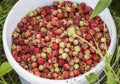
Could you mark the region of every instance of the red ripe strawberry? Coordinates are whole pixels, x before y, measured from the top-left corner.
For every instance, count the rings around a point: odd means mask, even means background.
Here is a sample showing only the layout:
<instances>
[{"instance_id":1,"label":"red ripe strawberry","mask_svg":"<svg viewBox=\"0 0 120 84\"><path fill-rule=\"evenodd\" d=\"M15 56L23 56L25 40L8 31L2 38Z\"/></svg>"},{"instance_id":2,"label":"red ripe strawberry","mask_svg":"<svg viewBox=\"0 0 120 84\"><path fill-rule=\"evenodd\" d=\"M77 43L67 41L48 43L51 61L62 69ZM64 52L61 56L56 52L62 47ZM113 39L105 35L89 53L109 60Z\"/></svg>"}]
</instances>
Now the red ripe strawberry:
<instances>
[{"instance_id":1,"label":"red ripe strawberry","mask_svg":"<svg viewBox=\"0 0 120 84\"><path fill-rule=\"evenodd\" d=\"M89 31L91 35L95 35L95 31L96 32L94 29L90 29Z\"/></svg>"},{"instance_id":2,"label":"red ripe strawberry","mask_svg":"<svg viewBox=\"0 0 120 84\"><path fill-rule=\"evenodd\" d=\"M79 11L79 14L83 14L84 12L81 8Z\"/></svg>"},{"instance_id":3,"label":"red ripe strawberry","mask_svg":"<svg viewBox=\"0 0 120 84\"><path fill-rule=\"evenodd\" d=\"M60 76L59 75L58 80L62 80L63 78L64 77Z\"/></svg>"},{"instance_id":4,"label":"red ripe strawberry","mask_svg":"<svg viewBox=\"0 0 120 84\"><path fill-rule=\"evenodd\" d=\"M20 32L22 33L27 31L26 30L25 28L20 28Z\"/></svg>"},{"instance_id":5,"label":"red ripe strawberry","mask_svg":"<svg viewBox=\"0 0 120 84\"><path fill-rule=\"evenodd\" d=\"M43 78L47 78L46 74L44 73L42 73L41 76Z\"/></svg>"},{"instance_id":6,"label":"red ripe strawberry","mask_svg":"<svg viewBox=\"0 0 120 84\"><path fill-rule=\"evenodd\" d=\"M68 79L69 77L69 73L66 71L63 72L64 79Z\"/></svg>"},{"instance_id":7,"label":"red ripe strawberry","mask_svg":"<svg viewBox=\"0 0 120 84\"><path fill-rule=\"evenodd\" d=\"M53 54L52 53L48 53L47 56L48 58L52 58L53 56Z\"/></svg>"},{"instance_id":8,"label":"red ripe strawberry","mask_svg":"<svg viewBox=\"0 0 120 84\"><path fill-rule=\"evenodd\" d=\"M39 72L39 69L38 68L34 68L33 71L34 72Z\"/></svg>"},{"instance_id":9,"label":"red ripe strawberry","mask_svg":"<svg viewBox=\"0 0 120 84\"><path fill-rule=\"evenodd\" d=\"M47 74L49 73L49 69L46 68L42 71Z\"/></svg>"},{"instance_id":10,"label":"red ripe strawberry","mask_svg":"<svg viewBox=\"0 0 120 84\"><path fill-rule=\"evenodd\" d=\"M57 17L60 19L64 17L63 16L60 12L58 15L57 13Z\"/></svg>"},{"instance_id":11,"label":"red ripe strawberry","mask_svg":"<svg viewBox=\"0 0 120 84\"><path fill-rule=\"evenodd\" d=\"M70 50L73 51L74 50L74 46L70 46Z\"/></svg>"},{"instance_id":12,"label":"red ripe strawberry","mask_svg":"<svg viewBox=\"0 0 120 84\"><path fill-rule=\"evenodd\" d=\"M26 52L27 51L23 50L19 53L24 54L26 54Z\"/></svg>"},{"instance_id":13,"label":"red ripe strawberry","mask_svg":"<svg viewBox=\"0 0 120 84\"><path fill-rule=\"evenodd\" d=\"M58 18L52 18L51 24L54 25L56 25Z\"/></svg>"},{"instance_id":14,"label":"red ripe strawberry","mask_svg":"<svg viewBox=\"0 0 120 84\"><path fill-rule=\"evenodd\" d=\"M22 21L21 23L20 21L18 24L18 27L22 27L23 25Z\"/></svg>"},{"instance_id":15,"label":"red ripe strawberry","mask_svg":"<svg viewBox=\"0 0 120 84\"><path fill-rule=\"evenodd\" d=\"M46 16L46 21L51 21L52 18L50 16Z\"/></svg>"},{"instance_id":16,"label":"red ripe strawberry","mask_svg":"<svg viewBox=\"0 0 120 84\"><path fill-rule=\"evenodd\" d=\"M41 15L47 16L45 15L47 14L45 10L42 10L41 13Z\"/></svg>"},{"instance_id":17,"label":"red ripe strawberry","mask_svg":"<svg viewBox=\"0 0 120 84\"><path fill-rule=\"evenodd\" d=\"M99 57L96 53L93 57L93 60L98 61L99 59Z\"/></svg>"},{"instance_id":18,"label":"red ripe strawberry","mask_svg":"<svg viewBox=\"0 0 120 84\"><path fill-rule=\"evenodd\" d=\"M79 76L80 74L78 70L74 70L74 74L75 76Z\"/></svg>"},{"instance_id":19,"label":"red ripe strawberry","mask_svg":"<svg viewBox=\"0 0 120 84\"><path fill-rule=\"evenodd\" d=\"M19 44L19 40L15 39L13 42L13 44L18 45Z\"/></svg>"},{"instance_id":20,"label":"red ripe strawberry","mask_svg":"<svg viewBox=\"0 0 120 84\"><path fill-rule=\"evenodd\" d=\"M22 45L24 45L24 40L19 40L19 44Z\"/></svg>"},{"instance_id":21,"label":"red ripe strawberry","mask_svg":"<svg viewBox=\"0 0 120 84\"><path fill-rule=\"evenodd\" d=\"M57 58L56 57L52 57L51 59L53 63L56 63L57 62Z\"/></svg>"},{"instance_id":22,"label":"red ripe strawberry","mask_svg":"<svg viewBox=\"0 0 120 84\"><path fill-rule=\"evenodd\" d=\"M92 38L90 34L86 34L85 37L86 40L91 40Z\"/></svg>"},{"instance_id":23,"label":"red ripe strawberry","mask_svg":"<svg viewBox=\"0 0 120 84\"><path fill-rule=\"evenodd\" d=\"M85 66L86 64L83 60L81 63L80 61L80 66Z\"/></svg>"},{"instance_id":24,"label":"red ripe strawberry","mask_svg":"<svg viewBox=\"0 0 120 84\"><path fill-rule=\"evenodd\" d=\"M66 70L70 70L70 66L68 64L64 64L64 69Z\"/></svg>"},{"instance_id":25,"label":"red ripe strawberry","mask_svg":"<svg viewBox=\"0 0 120 84\"><path fill-rule=\"evenodd\" d=\"M61 59L57 62L61 65L62 65L66 62L65 61Z\"/></svg>"},{"instance_id":26,"label":"red ripe strawberry","mask_svg":"<svg viewBox=\"0 0 120 84\"><path fill-rule=\"evenodd\" d=\"M88 12L92 9L88 6L86 6L85 11Z\"/></svg>"},{"instance_id":27,"label":"red ripe strawberry","mask_svg":"<svg viewBox=\"0 0 120 84\"><path fill-rule=\"evenodd\" d=\"M93 60L90 59L86 60L86 63L89 65L93 64L92 63L92 61Z\"/></svg>"},{"instance_id":28,"label":"red ripe strawberry","mask_svg":"<svg viewBox=\"0 0 120 84\"><path fill-rule=\"evenodd\" d=\"M45 62L44 58L39 58L38 61L39 64L41 65L45 63Z\"/></svg>"},{"instance_id":29,"label":"red ripe strawberry","mask_svg":"<svg viewBox=\"0 0 120 84\"><path fill-rule=\"evenodd\" d=\"M18 55L18 52L17 51L13 51L13 55L14 59L17 59Z\"/></svg>"},{"instance_id":30,"label":"red ripe strawberry","mask_svg":"<svg viewBox=\"0 0 120 84\"><path fill-rule=\"evenodd\" d=\"M88 19L90 18L90 14L86 14L85 18L86 16L86 19Z\"/></svg>"},{"instance_id":31,"label":"red ripe strawberry","mask_svg":"<svg viewBox=\"0 0 120 84\"><path fill-rule=\"evenodd\" d=\"M106 42L106 44L109 48L110 45L110 42Z\"/></svg>"},{"instance_id":32,"label":"red ripe strawberry","mask_svg":"<svg viewBox=\"0 0 120 84\"><path fill-rule=\"evenodd\" d=\"M27 18L22 18L22 22L25 23L27 23Z\"/></svg>"},{"instance_id":33,"label":"red ripe strawberry","mask_svg":"<svg viewBox=\"0 0 120 84\"><path fill-rule=\"evenodd\" d=\"M52 11L51 9L47 9L46 11L49 15L50 13L51 15Z\"/></svg>"},{"instance_id":34,"label":"red ripe strawberry","mask_svg":"<svg viewBox=\"0 0 120 84\"><path fill-rule=\"evenodd\" d=\"M36 22L31 20L30 23L31 26L33 26L37 23Z\"/></svg>"},{"instance_id":35,"label":"red ripe strawberry","mask_svg":"<svg viewBox=\"0 0 120 84\"><path fill-rule=\"evenodd\" d=\"M100 30L101 31L103 31L103 27L104 29L103 24L99 24L98 27Z\"/></svg>"},{"instance_id":36,"label":"red ripe strawberry","mask_svg":"<svg viewBox=\"0 0 120 84\"><path fill-rule=\"evenodd\" d=\"M83 1L81 4L80 2L80 7L83 8L85 8L86 5Z\"/></svg>"},{"instance_id":37,"label":"red ripe strawberry","mask_svg":"<svg viewBox=\"0 0 120 84\"><path fill-rule=\"evenodd\" d=\"M58 45L55 43L52 44L52 49L58 49Z\"/></svg>"},{"instance_id":38,"label":"red ripe strawberry","mask_svg":"<svg viewBox=\"0 0 120 84\"><path fill-rule=\"evenodd\" d=\"M40 52L40 49L39 48L35 48L34 51L36 53Z\"/></svg>"},{"instance_id":39,"label":"red ripe strawberry","mask_svg":"<svg viewBox=\"0 0 120 84\"><path fill-rule=\"evenodd\" d=\"M55 78L57 78L58 74L56 73L52 73L52 77Z\"/></svg>"}]
</instances>

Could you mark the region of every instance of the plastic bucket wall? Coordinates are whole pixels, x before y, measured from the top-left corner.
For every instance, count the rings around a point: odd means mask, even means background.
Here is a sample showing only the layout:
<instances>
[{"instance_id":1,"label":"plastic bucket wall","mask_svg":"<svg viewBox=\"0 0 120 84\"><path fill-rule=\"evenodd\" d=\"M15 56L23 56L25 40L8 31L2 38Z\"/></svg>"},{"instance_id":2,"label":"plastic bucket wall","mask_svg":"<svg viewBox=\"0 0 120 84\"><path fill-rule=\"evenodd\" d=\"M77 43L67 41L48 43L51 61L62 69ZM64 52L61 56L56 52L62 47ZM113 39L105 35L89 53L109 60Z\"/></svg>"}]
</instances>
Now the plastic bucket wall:
<instances>
[{"instance_id":1,"label":"plastic bucket wall","mask_svg":"<svg viewBox=\"0 0 120 84\"><path fill-rule=\"evenodd\" d=\"M23 17L27 14L27 12L31 11L38 7L42 7L46 5L52 5L53 1L61 1L59 0L21 0L16 3L16 4L12 9L9 14L6 20L3 31L3 42L6 55L9 62L15 71L25 80L32 84L41 84L39 83L44 84L72 84L70 83L75 84L73 83L78 84L84 84L82 83L86 84L87 82L85 78L85 75L90 74L88 73L94 72L98 74L99 75L103 70L104 65L105 65L103 61L102 61L98 64L97 65L97 66L88 72L84 74L81 76L65 80L53 80L41 78L34 75L28 72L19 65L14 59L11 53L12 34L17 25L17 24L21 19ZM103 20L104 20L107 25L109 29L109 31L111 38L111 44L108 51L110 54L114 54L113 53L115 49L116 43L116 28L114 22L110 13L108 9L107 9L100 14L100 15ZM98 1L99 0L70 0L70 1L79 3L84 2L89 6L93 8L95 7Z\"/></svg>"}]
</instances>

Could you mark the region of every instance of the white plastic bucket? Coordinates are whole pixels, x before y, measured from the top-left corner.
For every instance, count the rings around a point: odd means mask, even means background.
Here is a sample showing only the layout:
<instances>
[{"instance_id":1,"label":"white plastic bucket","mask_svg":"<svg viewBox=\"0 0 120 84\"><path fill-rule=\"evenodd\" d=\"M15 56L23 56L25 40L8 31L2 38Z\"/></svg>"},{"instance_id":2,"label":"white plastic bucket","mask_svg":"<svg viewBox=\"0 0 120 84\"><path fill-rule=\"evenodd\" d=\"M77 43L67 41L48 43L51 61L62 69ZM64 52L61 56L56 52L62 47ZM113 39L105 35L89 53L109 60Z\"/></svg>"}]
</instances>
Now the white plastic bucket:
<instances>
[{"instance_id":1,"label":"white plastic bucket","mask_svg":"<svg viewBox=\"0 0 120 84\"><path fill-rule=\"evenodd\" d=\"M21 0L16 3L16 4L12 9L9 14L6 20L3 31L3 42L6 55L9 62L13 68L19 75L20 76L26 81L27 81L31 84L87 84L87 82L85 78L85 75L90 74L88 73L94 72L98 74L98 75L103 71L103 67L105 66L104 62L102 61L98 64L97 65L97 66L88 72L78 77L73 78L65 80L55 80L45 79L34 75L30 73L20 66L14 59L11 53L12 36L12 33L16 27L18 22L20 21L22 17L24 17L27 13L28 12L32 10L33 10L38 7L42 7L46 5L52 5L53 1L61 1L59 0ZM114 51L116 46L116 28L112 17L109 11L109 9L107 9L100 14L100 15L103 20L104 20L107 25L108 29L109 27L109 31L111 38L111 44L109 48L108 53L113 54ZM70 0L70 1L79 3L84 2L89 6L93 8L95 8L96 4L97 4L98 0Z\"/></svg>"}]
</instances>

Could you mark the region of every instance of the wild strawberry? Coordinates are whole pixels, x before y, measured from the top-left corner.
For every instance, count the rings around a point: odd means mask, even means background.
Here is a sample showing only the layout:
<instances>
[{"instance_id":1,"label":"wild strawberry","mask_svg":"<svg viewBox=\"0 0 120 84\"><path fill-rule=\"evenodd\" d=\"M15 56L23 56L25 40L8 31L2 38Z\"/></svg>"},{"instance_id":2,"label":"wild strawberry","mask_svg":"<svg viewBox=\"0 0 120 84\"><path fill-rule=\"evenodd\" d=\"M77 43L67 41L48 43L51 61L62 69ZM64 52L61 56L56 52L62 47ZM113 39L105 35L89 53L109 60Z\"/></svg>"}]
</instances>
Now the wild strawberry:
<instances>
[{"instance_id":1,"label":"wild strawberry","mask_svg":"<svg viewBox=\"0 0 120 84\"><path fill-rule=\"evenodd\" d=\"M95 30L94 29L90 29L89 31L91 35L95 35Z\"/></svg>"},{"instance_id":2,"label":"wild strawberry","mask_svg":"<svg viewBox=\"0 0 120 84\"><path fill-rule=\"evenodd\" d=\"M47 16L45 15L47 14L45 10L42 10L41 13L41 15Z\"/></svg>"},{"instance_id":3,"label":"wild strawberry","mask_svg":"<svg viewBox=\"0 0 120 84\"><path fill-rule=\"evenodd\" d=\"M79 14L83 14L84 12L81 8L79 11Z\"/></svg>"},{"instance_id":4,"label":"wild strawberry","mask_svg":"<svg viewBox=\"0 0 120 84\"><path fill-rule=\"evenodd\" d=\"M79 76L80 74L78 70L74 70L74 74L75 76Z\"/></svg>"},{"instance_id":5,"label":"wild strawberry","mask_svg":"<svg viewBox=\"0 0 120 84\"><path fill-rule=\"evenodd\" d=\"M34 68L33 71L34 72L39 72L39 69L38 68Z\"/></svg>"},{"instance_id":6,"label":"wild strawberry","mask_svg":"<svg viewBox=\"0 0 120 84\"><path fill-rule=\"evenodd\" d=\"M18 52L17 51L13 51L13 55L14 59L17 59L18 55Z\"/></svg>"},{"instance_id":7,"label":"wild strawberry","mask_svg":"<svg viewBox=\"0 0 120 84\"><path fill-rule=\"evenodd\" d=\"M83 8L85 8L86 5L83 1L81 4L80 2L80 7Z\"/></svg>"},{"instance_id":8,"label":"wild strawberry","mask_svg":"<svg viewBox=\"0 0 120 84\"><path fill-rule=\"evenodd\" d=\"M90 59L86 60L86 63L89 65L93 64L92 63L92 61L93 60Z\"/></svg>"},{"instance_id":9,"label":"wild strawberry","mask_svg":"<svg viewBox=\"0 0 120 84\"><path fill-rule=\"evenodd\" d=\"M20 33L26 32L26 29L24 28L20 28Z\"/></svg>"},{"instance_id":10,"label":"wild strawberry","mask_svg":"<svg viewBox=\"0 0 120 84\"><path fill-rule=\"evenodd\" d=\"M46 53L42 52L41 55L42 58L46 58Z\"/></svg>"},{"instance_id":11,"label":"wild strawberry","mask_svg":"<svg viewBox=\"0 0 120 84\"><path fill-rule=\"evenodd\" d=\"M67 53L63 53L62 55L62 59L66 59L68 56L68 54Z\"/></svg>"},{"instance_id":12,"label":"wild strawberry","mask_svg":"<svg viewBox=\"0 0 120 84\"><path fill-rule=\"evenodd\" d=\"M102 33L101 32L97 32L95 35L96 40L97 39L100 39L102 37Z\"/></svg>"},{"instance_id":13,"label":"wild strawberry","mask_svg":"<svg viewBox=\"0 0 120 84\"><path fill-rule=\"evenodd\" d=\"M24 45L24 40L19 40L19 44L22 45Z\"/></svg>"},{"instance_id":14,"label":"wild strawberry","mask_svg":"<svg viewBox=\"0 0 120 84\"><path fill-rule=\"evenodd\" d=\"M39 58L38 61L39 64L42 65L45 63L45 59L43 58Z\"/></svg>"},{"instance_id":15,"label":"wild strawberry","mask_svg":"<svg viewBox=\"0 0 120 84\"><path fill-rule=\"evenodd\" d=\"M18 27L23 27L23 23L21 22L19 22L18 25Z\"/></svg>"},{"instance_id":16,"label":"wild strawberry","mask_svg":"<svg viewBox=\"0 0 120 84\"><path fill-rule=\"evenodd\" d=\"M37 68L37 63L34 62L31 64L32 68Z\"/></svg>"},{"instance_id":17,"label":"wild strawberry","mask_svg":"<svg viewBox=\"0 0 120 84\"><path fill-rule=\"evenodd\" d=\"M63 16L60 12L58 15L57 13L57 17L60 19L64 17Z\"/></svg>"},{"instance_id":18,"label":"wild strawberry","mask_svg":"<svg viewBox=\"0 0 120 84\"><path fill-rule=\"evenodd\" d=\"M80 61L80 66L84 66L82 67L86 66L86 64L83 60L81 63Z\"/></svg>"},{"instance_id":19,"label":"wild strawberry","mask_svg":"<svg viewBox=\"0 0 120 84\"><path fill-rule=\"evenodd\" d=\"M78 40L74 40L73 43L75 45L77 45L79 43Z\"/></svg>"},{"instance_id":20,"label":"wild strawberry","mask_svg":"<svg viewBox=\"0 0 120 84\"><path fill-rule=\"evenodd\" d=\"M39 72L35 72L36 77L37 76L41 76L41 73L38 71Z\"/></svg>"},{"instance_id":21,"label":"wild strawberry","mask_svg":"<svg viewBox=\"0 0 120 84\"><path fill-rule=\"evenodd\" d=\"M64 69L66 70L70 70L70 66L68 64L64 64Z\"/></svg>"},{"instance_id":22,"label":"wild strawberry","mask_svg":"<svg viewBox=\"0 0 120 84\"><path fill-rule=\"evenodd\" d=\"M43 38L48 34L46 32L41 32L41 37Z\"/></svg>"},{"instance_id":23,"label":"wild strawberry","mask_svg":"<svg viewBox=\"0 0 120 84\"><path fill-rule=\"evenodd\" d=\"M74 46L70 46L70 50L73 51L74 50Z\"/></svg>"},{"instance_id":24,"label":"wild strawberry","mask_svg":"<svg viewBox=\"0 0 120 84\"><path fill-rule=\"evenodd\" d=\"M60 42L59 47L64 48L65 47L65 43L64 42Z\"/></svg>"},{"instance_id":25,"label":"wild strawberry","mask_svg":"<svg viewBox=\"0 0 120 84\"><path fill-rule=\"evenodd\" d=\"M47 74L49 73L49 69L46 68L42 71Z\"/></svg>"},{"instance_id":26,"label":"wild strawberry","mask_svg":"<svg viewBox=\"0 0 120 84\"><path fill-rule=\"evenodd\" d=\"M40 49L39 48L35 48L34 51L36 53L40 52Z\"/></svg>"},{"instance_id":27,"label":"wild strawberry","mask_svg":"<svg viewBox=\"0 0 120 84\"><path fill-rule=\"evenodd\" d=\"M54 64L55 63L57 62L57 58L56 57L52 57L51 60Z\"/></svg>"},{"instance_id":28,"label":"wild strawberry","mask_svg":"<svg viewBox=\"0 0 120 84\"><path fill-rule=\"evenodd\" d=\"M64 71L63 74L64 79L68 79L69 78L69 74L68 71Z\"/></svg>"},{"instance_id":29,"label":"wild strawberry","mask_svg":"<svg viewBox=\"0 0 120 84\"><path fill-rule=\"evenodd\" d=\"M92 38L90 34L86 34L85 37L86 40L91 40Z\"/></svg>"},{"instance_id":30,"label":"wild strawberry","mask_svg":"<svg viewBox=\"0 0 120 84\"><path fill-rule=\"evenodd\" d=\"M73 71L70 71L70 77L74 77L75 76Z\"/></svg>"},{"instance_id":31,"label":"wild strawberry","mask_svg":"<svg viewBox=\"0 0 120 84\"><path fill-rule=\"evenodd\" d=\"M92 9L88 6L86 6L85 11L88 12Z\"/></svg>"},{"instance_id":32,"label":"wild strawberry","mask_svg":"<svg viewBox=\"0 0 120 84\"><path fill-rule=\"evenodd\" d=\"M58 63L61 65L65 64L65 61L61 59L57 61L59 62Z\"/></svg>"},{"instance_id":33,"label":"wild strawberry","mask_svg":"<svg viewBox=\"0 0 120 84\"><path fill-rule=\"evenodd\" d=\"M54 25L56 25L58 18L52 18L51 24Z\"/></svg>"},{"instance_id":34,"label":"wild strawberry","mask_svg":"<svg viewBox=\"0 0 120 84\"><path fill-rule=\"evenodd\" d=\"M53 56L58 56L59 55L59 51L58 50L54 50L53 52Z\"/></svg>"},{"instance_id":35,"label":"wild strawberry","mask_svg":"<svg viewBox=\"0 0 120 84\"><path fill-rule=\"evenodd\" d=\"M48 53L47 56L49 58L53 57L53 54L52 53Z\"/></svg>"},{"instance_id":36,"label":"wild strawberry","mask_svg":"<svg viewBox=\"0 0 120 84\"><path fill-rule=\"evenodd\" d=\"M93 60L98 61L99 60L99 56L96 54L94 55L93 56Z\"/></svg>"},{"instance_id":37,"label":"wild strawberry","mask_svg":"<svg viewBox=\"0 0 120 84\"><path fill-rule=\"evenodd\" d=\"M64 78L62 76L58 76L58 80L62 80Z\"/></svg>"},{"instance_id":38,"label":"wild strawberry","mask_svg":"<svg viewBox=\"0 0 120 84\"><path fill-rule=\"evenodd\" d=\"M110 42L106 42L106 44L109 48L110 45Z\"/></svg>"},{"instance_id":39,"label":"wild strawberry","mask_svg":"<svg viewBox=\"0 0 120 84\"><path fill-rule=\"evenodd\" d=\"M30 25L32 26L36 25L36 22L34 21L30 21Z\"/></svg>"},{"instance_id":40,"label":"wild strawberry","mask_svg":"<svg viewBox=\"0 0 120 84\"><path fill-rule=\"evenodd\" d=\"M74 66L74 69L78 69L79 67L78 63L77 65L76 63Z\"/></svg>"},{"instance_id":41,"label":"wild strawberry","mask_svg":"<svg viewBox=\"0 0 120 84\"><path fill-rule=\"evenodd\" d=\"M26 24L27 22L27 18L22 18L22 20L21 21Z\"/></svg>"},{"instance_id":42,"label":"wild strawberry","mask_svg":"<svg viewBox=\"0 0 120 84\"><path fill-rule=\"evenodd\" d=\"M41 75L42 78L47 78L47 75L43 73Z\"/></svg>"},{"instance_id":43,"label":"wild strawberry","mask_svg":"<svg viewBox=\"0 0 120 84\"><path fill-rule=\"evenodd\" d=\"M62 34L62 30L60 29L58 29L55 31L54 32L55 35L59 35Z\"/></svg>"}]
</instances>

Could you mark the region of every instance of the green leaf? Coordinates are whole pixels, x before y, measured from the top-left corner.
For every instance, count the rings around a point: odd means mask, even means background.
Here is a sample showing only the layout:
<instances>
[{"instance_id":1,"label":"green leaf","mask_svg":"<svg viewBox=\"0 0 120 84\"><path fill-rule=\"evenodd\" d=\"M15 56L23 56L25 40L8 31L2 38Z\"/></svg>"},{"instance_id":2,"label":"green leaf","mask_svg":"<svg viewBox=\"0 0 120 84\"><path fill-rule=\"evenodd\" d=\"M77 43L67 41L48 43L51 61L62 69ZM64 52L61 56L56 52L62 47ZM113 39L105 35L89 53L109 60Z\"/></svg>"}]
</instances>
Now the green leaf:
<instances>
[{"instance_id":1,"label":"green leaf","mask_svg":"<svg viewBox=\"0 0 120 84\"><path fill-rule=\"evenodd\" d=\"M93 18L100 13L111 4L112 0L100 0L94 10L91 16L91 20Z\"/></svg>"},{"instance_id":2,"label":"green leaf","mask_svg":"<svg viewBox=\"0 0 120 84\"><path fill-rule=\"evenodd\" d=\"M13 70L12 69L12 68L8 62L5 62L1 64L0 69L0 77L6 74L7 73L8 73Z\"/></svg>"},{"instance_id":3,"label":"green leaf","mask_svg":"<svg viewBox=\"0 0 120 84\"><path fill-rule=\"evenodd\" d=\"M2 6L0 6L0 12L2 12Z\"/></svg>"},{"instance_id":4,"label":"green leaf","mask_svg":"<svg viewBox=\"0 0 120 84\"><path fill-rule=\"evenodd\" d=\"M90 74L86 76L87 81L90 83L94 83L98 78L97 74L93 73L90 73Z\"/></svg>"},{"instance_id":5,"label":"green leaf","mask_svg":"<svg viewBox=\"0 0 120 84\"><path fill-rule=\"evenodd\" d=\"M107 74L107 84L117 84L117 81L116 81L114 76L112 72L110 71L108 71Z\"/></svg>"}]
</instances>

